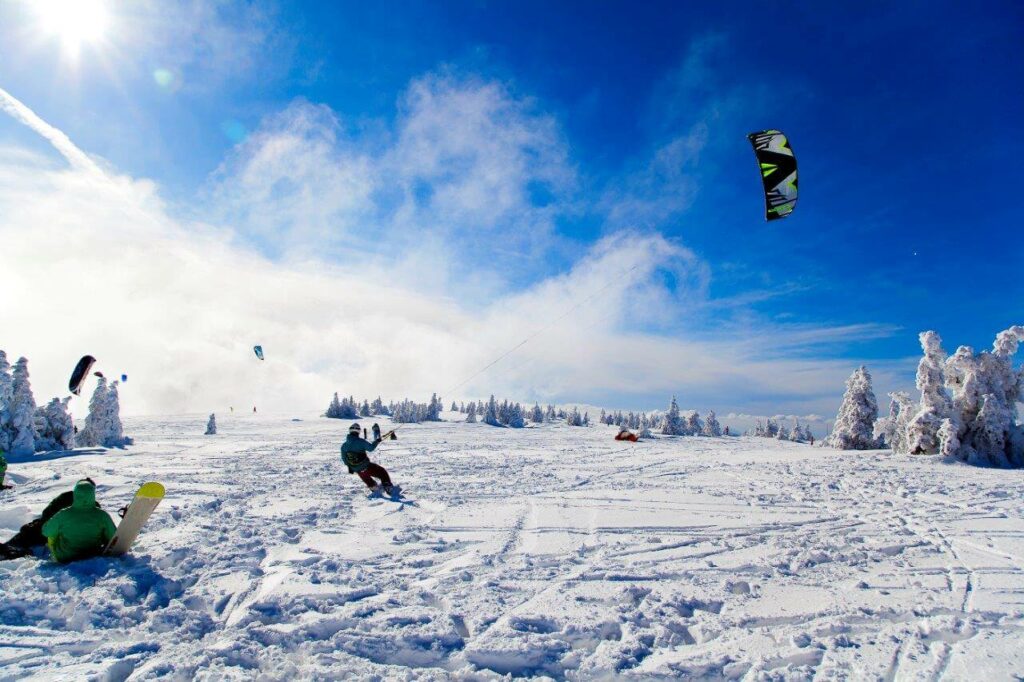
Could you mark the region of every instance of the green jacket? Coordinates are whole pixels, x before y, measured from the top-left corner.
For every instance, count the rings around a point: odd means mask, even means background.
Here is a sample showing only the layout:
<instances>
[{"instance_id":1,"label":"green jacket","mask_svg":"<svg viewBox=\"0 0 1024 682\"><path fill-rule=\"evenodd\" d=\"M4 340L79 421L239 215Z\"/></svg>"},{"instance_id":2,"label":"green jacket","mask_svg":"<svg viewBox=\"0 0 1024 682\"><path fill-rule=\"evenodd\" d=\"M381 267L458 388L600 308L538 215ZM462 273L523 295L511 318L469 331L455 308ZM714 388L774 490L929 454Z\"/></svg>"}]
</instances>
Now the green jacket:
<instances>
[{"instance_id":1,"label":"green jacket","mask_svg":"<svg viewBox=\"0 0 1024 682\"><path fill-rule=\"evenodd\" d=\"M370 442L351 432L345 441L341 446L341 453L342 461L348 466L350 473L357 473L366 469L369 465L370 461L366 453L374 451L380 441Z\"/></svg>"},{"instance_id":2,"label":"green jacket","mask_svg":"<svg viewBox=\"0 0 1024 682\"><path fill-rule=\"evenodd\" d=\"M43 525L42 532L47 538L47 543L55 560L64 563L96 556L103 552L116 532L116 528L109 514L96 506L95 493L95 486L86 481L79 481L73 490L73 501L71 506L59 512Z\"/></svg>"}]
</instances>

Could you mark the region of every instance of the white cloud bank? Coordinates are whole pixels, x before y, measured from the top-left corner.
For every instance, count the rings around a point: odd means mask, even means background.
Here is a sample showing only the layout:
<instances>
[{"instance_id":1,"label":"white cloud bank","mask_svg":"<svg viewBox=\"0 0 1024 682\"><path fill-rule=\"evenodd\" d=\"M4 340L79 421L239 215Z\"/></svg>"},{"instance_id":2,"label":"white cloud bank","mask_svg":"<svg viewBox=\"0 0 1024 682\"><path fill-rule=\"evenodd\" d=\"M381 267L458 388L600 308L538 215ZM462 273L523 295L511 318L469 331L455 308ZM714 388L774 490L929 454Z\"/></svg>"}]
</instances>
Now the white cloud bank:
<instances>
[{"instance_id":1,"label":"white cloud bank","mask_svg":"<svg viewBox=\"0 0 1024 682\"><path fill-rule=\"evenodd\" d=\"M714 335L687 333L686 317L708 307L709 267L688 249L653 232L617 231L582 251L569 271L511 290L509 272L537 267L536 258L561 245L554 228L556 216L573 211L576 176L555 121L495 84L431 76L412 84L395 129L357 141L327 108L299 102L271 119L223 165L204 204L192 208L189 221L164 204L154 183L109 172L2 90L3 109L50 140L70 165L14 148L0 150L0 243L4 244L0 344L11 356L28 355L38 401L64 394L68 372L81 354L91 352L108 375L130 375L121 397L125 411L139 413L250 410L297 412L323 407L334 390L365 396L424 398L469 376L521 339L548 327L526 346L446 399L492 393L525 399L605 402L611 407L651 407L651 397L677 393L688 408L800 413L831 409L854 362L810 359L816 345L854 334L879 333L879 328L733 327ZM875 380L884 387L899 368L874 365ZM262 343L268 360L260 363L251 351Z\"/></svg>"}]
</instances>

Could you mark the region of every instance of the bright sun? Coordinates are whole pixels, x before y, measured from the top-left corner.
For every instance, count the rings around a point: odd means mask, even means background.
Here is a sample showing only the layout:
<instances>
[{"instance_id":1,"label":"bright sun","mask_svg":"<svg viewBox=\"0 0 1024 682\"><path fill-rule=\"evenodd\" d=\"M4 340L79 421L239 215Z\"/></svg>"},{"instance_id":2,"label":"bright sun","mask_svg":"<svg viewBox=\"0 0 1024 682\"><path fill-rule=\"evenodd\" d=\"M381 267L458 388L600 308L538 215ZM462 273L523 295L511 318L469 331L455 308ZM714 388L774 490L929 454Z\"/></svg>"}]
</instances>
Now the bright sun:
<instances>
[{"instance_id":1,"label":"bright sun","mask_svg":"<svg viewBox=\"0 0 1024 682\"><path fill-rule=\"evenodd\" d=\"M82 44L96 42L104 35L109 21L109 14L106 0L34 0L33 5L39 19L43 31L57 36L68 53L77 54Z\"/></svg>"}]
</instances>

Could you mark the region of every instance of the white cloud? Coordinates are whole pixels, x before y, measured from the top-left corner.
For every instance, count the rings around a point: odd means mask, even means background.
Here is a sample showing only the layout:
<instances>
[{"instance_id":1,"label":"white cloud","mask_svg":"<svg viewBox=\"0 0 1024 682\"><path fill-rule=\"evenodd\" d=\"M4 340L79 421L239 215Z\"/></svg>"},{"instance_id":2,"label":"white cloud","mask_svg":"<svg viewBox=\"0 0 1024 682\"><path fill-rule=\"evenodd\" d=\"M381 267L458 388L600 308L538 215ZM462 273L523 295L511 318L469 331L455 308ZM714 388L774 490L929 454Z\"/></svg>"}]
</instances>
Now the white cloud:
<instances>
[{"instance_id":1,"label":"white cloud","mask_svg":"<svg viewBox=\"0 0 1024 682\"><path fill-rule=\"evenodd\" d=\"M576 178L563 137L555 121L499 84L431 74L411 83L393 128L364 131L358 136L327 107L299 100L277 115L269 117L214 175L210 199L217 221L237 226L240 232L259 238L266 253L274 255L327 255L339 258L376 254L392 262L403 258L401 272L415 272L418 285L426 278L433 286L444 287L449 280L448 264L457 263L461 282L477 277L474 289L489 293L534 268L556 241L555 220L569 211Z\"/></svg>"},{"instance_id":2,"label":"white cloud","mask_svg":"<svg viewBox=\"0 0 1024 682\"><path fill-rule=\"evenodd\" d=\"M225 411L229 407L296 412L323 407L332 392L422 398L455 385L522 339L535 334L534 340L460 390L465 397L488 393L543 400L639 401L676 393L689 406L823 412L837 401L852 362L806 359L808 345L864 330L777 327L699 336L687 331L687 317L708 306L709 267L687 249L653 232L618 231L580 253L572 270L467 305L419 271L457 272L475 252L476 273L458 284L502 278L507 259L484 246L506 235L513 254L537 248L525 232L550 230L551 213L526 198L531 183L542 183L556 197L552 211L567 210L575 174L553 122L497 86L430 77L414 84L391 144L375 150L353 144L329 109L299 102L268 123L219 173L207 221L182 221L163 203L155 184L80 164L57 165L25 151L0 155L0 240L5 244L2 347L11 355L28 355L39 399L61 393L77 356L92 352L108 374L129 373L122 402L129 412ZM275 261L247 246L247 233L307 245ZM367 237L390 233L397 236L387 257L356 258ZM70 159L89 158L50 128L32 124ZM320 244L346 256L340 263L313 255ZM389 177L401 190L391 202L379 198ZM426 201L413 195L420 180L432 191ZM769 350L800 347L805 360ZM262 343L267 362L256 361L250 348ZM487 211L487 197L493 195L496 218Z\"/></svg>"}]
</instances>

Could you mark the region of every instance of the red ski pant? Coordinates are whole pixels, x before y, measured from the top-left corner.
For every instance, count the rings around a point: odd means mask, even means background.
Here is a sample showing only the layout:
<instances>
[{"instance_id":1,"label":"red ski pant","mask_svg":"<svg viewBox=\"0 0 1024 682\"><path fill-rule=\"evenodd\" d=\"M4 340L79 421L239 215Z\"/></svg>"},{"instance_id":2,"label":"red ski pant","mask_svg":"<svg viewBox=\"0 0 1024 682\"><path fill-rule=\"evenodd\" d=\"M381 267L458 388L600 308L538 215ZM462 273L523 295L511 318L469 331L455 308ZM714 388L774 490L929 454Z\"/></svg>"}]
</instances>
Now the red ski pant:
<instances>
[{"instance_id":1,"label":"red ski pant","mask_svg":"<svg viewBox=\"0 0 1024 682\"><path fill-rule=\"evenodd\" d=\"M357 473L360 477L369 488L374 488L377 484L375 478L380 480L380 484L385 486L392 485L387 471L379 465L374 463L370 463L367 468Z\"/></svg>"}]
</instances>

